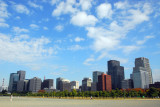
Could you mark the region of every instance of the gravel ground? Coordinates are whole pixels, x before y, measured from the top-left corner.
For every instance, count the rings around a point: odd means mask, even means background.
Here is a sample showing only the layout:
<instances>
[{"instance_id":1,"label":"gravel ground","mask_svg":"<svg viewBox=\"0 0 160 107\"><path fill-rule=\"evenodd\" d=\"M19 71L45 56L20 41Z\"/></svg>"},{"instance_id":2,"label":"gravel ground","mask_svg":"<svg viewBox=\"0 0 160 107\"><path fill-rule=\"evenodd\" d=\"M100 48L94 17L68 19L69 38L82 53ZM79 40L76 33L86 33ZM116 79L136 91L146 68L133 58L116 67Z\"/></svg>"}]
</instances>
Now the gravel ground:
<instances>
[{"instance_id":1,"label":"gravel ground","mask_svg":"<svg viewBox=\"0 0 160 107\"><path fill-rule=\"evenodd\" d=\"M39 98L32 98L18 97L14 97L12 101L10 101L10 97L0 97L0 107L160 107L160 100L126 100L128 99L122 100L85 100L67 99L57 99Z\"/></svg>"}]
</instances>

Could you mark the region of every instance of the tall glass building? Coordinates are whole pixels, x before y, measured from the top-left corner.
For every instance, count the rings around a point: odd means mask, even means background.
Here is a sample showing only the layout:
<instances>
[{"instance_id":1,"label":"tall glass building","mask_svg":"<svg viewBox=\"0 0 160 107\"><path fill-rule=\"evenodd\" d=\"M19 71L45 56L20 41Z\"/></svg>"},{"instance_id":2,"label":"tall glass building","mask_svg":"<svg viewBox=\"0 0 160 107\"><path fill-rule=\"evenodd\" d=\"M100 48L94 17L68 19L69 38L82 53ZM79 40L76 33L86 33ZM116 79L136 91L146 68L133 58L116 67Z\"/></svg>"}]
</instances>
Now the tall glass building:
<instances>
[{"instance_id":1,"label":"tall glass building","mask_svg":"<svg viewBox=\"0 0 160 107\"><path fill-rule=\"evenodd\" d=\"M108 61L108 75L111 75L112 87L112 89L116 89L117 88L121 89L122 88L121 85L121 81L124 80L125 76L124 78L124 67L122 66L120 66L120 62L115 60L112 60Z\"/></svg>"},{"instance_id":2,"label":"tall glass building","mask_svg":"<svg viewBox=\"0 0 160 107\"><path fill-rule=\"evenodd\" d=\"M8 91L10 92L14 92L17 91L17 83L19 80L19 74L15 73L11 73L10 76L9 87Z\"/></svg>"}]
</instances>

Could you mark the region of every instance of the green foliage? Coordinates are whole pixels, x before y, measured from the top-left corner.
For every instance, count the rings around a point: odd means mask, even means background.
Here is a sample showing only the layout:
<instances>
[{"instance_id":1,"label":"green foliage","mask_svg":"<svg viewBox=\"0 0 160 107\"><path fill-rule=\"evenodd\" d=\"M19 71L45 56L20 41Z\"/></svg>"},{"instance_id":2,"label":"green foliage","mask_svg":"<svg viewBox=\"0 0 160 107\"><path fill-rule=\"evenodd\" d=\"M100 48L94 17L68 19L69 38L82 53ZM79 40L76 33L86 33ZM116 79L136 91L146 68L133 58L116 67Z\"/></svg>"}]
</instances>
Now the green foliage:
<instances>
[{"instance_id":1,"label":"green foliage","mask_svg":"<svg viewBox=\"0 0 160 107\"><path fill-rule=\"evenodd\" d=\"M158 89L157 89L153 87L151 87L148 92L148 96L151 97L156 97L160 94L159 93Z\"/></svg>"}]
</instances>

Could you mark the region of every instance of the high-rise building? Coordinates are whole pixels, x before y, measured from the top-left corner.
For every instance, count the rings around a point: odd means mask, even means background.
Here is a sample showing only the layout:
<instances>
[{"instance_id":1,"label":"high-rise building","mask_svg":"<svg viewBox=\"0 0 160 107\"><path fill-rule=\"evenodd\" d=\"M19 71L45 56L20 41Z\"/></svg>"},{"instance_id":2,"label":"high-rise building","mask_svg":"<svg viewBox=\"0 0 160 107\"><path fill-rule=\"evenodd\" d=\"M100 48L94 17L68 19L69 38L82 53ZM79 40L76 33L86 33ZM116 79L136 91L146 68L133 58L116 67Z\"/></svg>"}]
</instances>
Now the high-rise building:
<instances>
[{"instance_id":1,"label":"high-rise building","mask_svg":"<svg viewBox=\"0 0 160 107\"><path fill-rule=\"evenodd\" d=\"M48 88L49 89L53 89L53 81L55 80L51 79L47 79L43 81L42 85L42 89Z\"/></svg>"},{"instance_id":2,"label":"high-rise building","mask_svg":"<svg viewBox=\"0 0 160 107\"><path fill-rule=\"evenodd\" d=\"M19 74L19 80L25 80L25 77L26 71L20 70L16 72L18 73L16 74Z\"/></svg>"},{"instance_id":3,"label":"high-rise building","mask_svg":"<svg viewBox=\"0 0 160 107\"><path fill-rule=\"evenodd\" d=\"M24 92L28 92L29 90L29 81L30 80L26 79L24 81Z\"/></svg>"},{"instance_id":4,"label":"high-rise building","mask_svg":"<svg viewBox=\"0 0 160 107\"><path fill-rule=\"evenodd\" d=\"M23 92L24 90L24 80L19 80L17 83L17 92Z\"/></svg>"},{"instance_id":5,"label":"high-rise building","mask_svg":"<svg viewBox=\"0 0 160 107\"><path fill-rule=\"evenodd\" d=\"M112 89L116 89L117 88L121 89L121 81L124 80L125 76L124 78L124 67L122 66L120 66L120 62L115 60L111 60L109 61L108 62L108 75L111 75Z\"/></svg>"},{"instance_id":6,"label":"high-rise building","mask_svg":"<svg viewBox=\"0 0 160 107\"><path fill-rule=\"evenodd\" d=\"M136 58L135 61L135 69L140 68L138 67L142 67L146 69L146 72L148 72L149 78L149 84L152 84L153 82L152 74L149 62L149 59L142 57L138 58Z\"/></svg>"},{"instance_id":7,"label":"high-rise building","mask_svg":"<svg viewBox=\"0 0 160 107\"><path fill-rule=\"evenodd\" d=\"M33 77L35 78L30 79L29 84L29 91L35 93L39 91L40 89L41 91L41 79L37 77Z\"/></svg>"},{"instance_id":8,"label":"high-rise building","mask_svg":"<svg viewBox=\"0 0 160 107\"><path fill-rule=\"evenodd\" d=\"M15 73L11 73L10 75L9 86L8 90L9 92L13 92L17 91L17 83L19 80L19 74Z\"/></svg>"},{"instance_id":9,"label":"high-rise building","mask_svg":"<svg viewBox=\"0 0 160 107\"><path fill-rule=\"evenodd\" d=\"M70 82L71 84L71 89L79 89L79 81L72 81Z\"/></svg>"},{"instance_id":10,"label":"high-rise building","mask_svg":"<svg viewBox=\"0 0 160 107\"><path fill-rule=\"evenodd\" d=\"M70 81L60 81L60 91L65 91L66 90L70 92L71 92L71 85Z\"/></svg>"},{"instance_id":11,"label":"high-rise building","mask_svg":"<svg viewBox=\"0 0 160 107\"><path fill-rule=\"evenodd\" d=\"M82 81L82 91L91 91L91 85L92 81L91 78L84 78Z\"/></svg>"},{"instance_id":12,"label":"high-rise building","mask_svg":"<svg viewBox=\"0 0 160 107\"><path fill-rule=\"evenodd\" d=\"M91 91L97 91L97 82L92 82L91 85Z\"/></svg>"},{"instance_id":13,"label":"high-rise building","mask_svg":"<svg viewBox=\"0 0 160 107\"><path fill-rule=\"evenodd\" d=\"M95 71L93 73L93 82L97 83L98 81L98 76L104 73L105 72Z\"/></svg>"},{"instance_id":14,"label":"high-rise building","mask_svg":"<svg viewBox=\"0 0 160 107\"><path fill-rule=\"evenodd\" d=\"M133 80L131 79L124 79L126 80L122 80L122 89L132 89L133 87Z\"/></svg>"},{"instance_id":15,"label":"high-rise building","mask_svg":"<svg viewBox=\"0 0 160 107\"><path fill-rule=\"evenodd\" d=\"M60 77L56 79L56 89L59 90L60 90L60 82L65 79Z\"/></svg>"},{"instance_id":16,"label":"high-rise building","mask_svg":"<svg viewBox=\"0 0 160 107\"><path fill-rule=\"evenodd\" d=\"M111 76L103 73L104 74L102 74L98 76L98 80L97 87L98 91L111 91L112 89Z\"/></svg>"},{"instance_id":17,"label":"high-rise building","mask_svg":"<svg viewBox=\"0 0 160 107\"><path fill-rule=\"evenodd\" d=\"M134 88L140 88L144 89L149 88L149 76L147 71L146 73L146 69L142 67L137 67L139 68L134 68L133 74L133 78Z\"/></svg>"}]
</instances>

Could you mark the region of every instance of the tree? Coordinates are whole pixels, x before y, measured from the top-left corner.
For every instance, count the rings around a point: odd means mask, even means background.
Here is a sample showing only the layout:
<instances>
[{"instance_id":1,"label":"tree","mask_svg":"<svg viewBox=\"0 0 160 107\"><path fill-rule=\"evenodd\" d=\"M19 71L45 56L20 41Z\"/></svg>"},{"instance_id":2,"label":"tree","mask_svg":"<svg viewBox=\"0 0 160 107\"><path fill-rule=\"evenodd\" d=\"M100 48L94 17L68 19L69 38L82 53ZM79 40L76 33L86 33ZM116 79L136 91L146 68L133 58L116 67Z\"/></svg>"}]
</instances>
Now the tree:
<instances>
[{"instance_id":1,"label":"tree","mask_svg":"<svg viewBox=\"0 0 160 107\"><path fill-rule=\"evenodd\" d=\"M148 92L149 93L147 93L149 97L157 97L159 93L158 91L159 90L153 87L151 87Z\"/></svg>"},{"instance_id":2,"label":"tree","mask_svg":"<svg viewBox=\"0 0 160 107\"><path fill-rule=\"evenodd\" d=\"M77 91L74 89L73 88L72 95L73 97L77 96Z\"/></svg>"}]
</instances>

